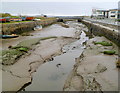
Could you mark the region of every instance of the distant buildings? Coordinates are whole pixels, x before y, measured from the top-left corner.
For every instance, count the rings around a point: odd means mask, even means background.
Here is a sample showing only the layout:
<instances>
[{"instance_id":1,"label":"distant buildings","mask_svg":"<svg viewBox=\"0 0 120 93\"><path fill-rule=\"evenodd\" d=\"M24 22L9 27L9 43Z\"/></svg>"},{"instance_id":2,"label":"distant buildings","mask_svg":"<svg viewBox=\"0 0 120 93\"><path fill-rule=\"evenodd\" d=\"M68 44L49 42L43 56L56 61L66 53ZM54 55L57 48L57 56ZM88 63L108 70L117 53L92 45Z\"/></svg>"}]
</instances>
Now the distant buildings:
<instances>
[{"instance_id":1,"label":"distant buildings","mask_svg":"<svg viewBox=\"0 0 120 93\"><path fill-rule=\"evenodd\" d=\"M120 18L120 10L116 9L104 10L102 10L92 9L92 13L91 17L100 18L105 18L116 19Z\"/></svg>"},{"instance_id":2,"label":"distant buildings","mask_svg":"<svg viewBox=\"0 0 120 93\"><path fill-rule=\"evenodd\" d=\"M119 18L119 14L118 14L120 10L118 12L118 9L110 9L109 12L109 18L115 18L115 19Z\"/></svg>"}]
</instances>

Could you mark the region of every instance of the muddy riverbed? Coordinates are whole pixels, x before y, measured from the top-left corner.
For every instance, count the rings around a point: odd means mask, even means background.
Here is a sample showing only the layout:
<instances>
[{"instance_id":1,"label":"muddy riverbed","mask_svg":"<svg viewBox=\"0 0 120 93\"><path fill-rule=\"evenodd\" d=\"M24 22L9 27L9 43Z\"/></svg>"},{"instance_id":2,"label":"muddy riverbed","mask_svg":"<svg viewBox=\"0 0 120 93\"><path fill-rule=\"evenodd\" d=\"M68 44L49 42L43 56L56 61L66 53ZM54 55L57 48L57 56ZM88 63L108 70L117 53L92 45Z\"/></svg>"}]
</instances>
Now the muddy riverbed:
<instances>
[{"instance_id":1,"label":"muddy riverbed","mask_svg":"<svg viewBox=\"0 0 120 93\"><path fill-rule=\"evenodd\" d=\"M33 72L35 72L41 64L46 63L44 62L53 63L51 62L47 62L54 59L53 57L59 55L63 53L62 48L63 46L71 43L74 42L79 39L80 35L80 34L82 31L81 27L83 27L85 26L81 24L76 22L69 22L67 24L71 27L67 28L63 27L59 24L53 24L53 25L43 29L44 30L38 31L36 31L32 33L31 32L32 36L28 36L16 38L17 39L4 40L3 47L4 45L4 49L8 49L8 46L11 45L16 45L21 42L27 40L29 40L33 38L39 38L44 37L55 36L58 38L49 38L45 40L40 40L39 43L38 43L32 47L32 50L31 50L26 54L21 57L15 64L6 66L4 65L2 66L3 80L3 91L16 91L20 90L23 86L32 82L32 79L34 82L34 77ZM74 62L72 63L71 61L71 64L69 68L67 73L68 73L70 68L73 66ZM73 61L75 57L75 54L72 59ZM43 67L43 68L47 68L47 66ZM54 65L58 62L52 62L55 63ZM53 76L52 80L54 78L54 74ZM77 52L73 51L76 53L79 53ZM27 41L26 43L28 43ZM65 58L64 56L63 58ZM42 69L42 65L41 68ZM56 69L58 69L57 67ZM55 77L56 79L56 76ZM11 84L13 85L10 85Z\"/></svg>"},{"instance_id":2,"label":"muddy riverbed","mask_svg":"<svg viewBox=\"0 0 120 93\"><path fill-rule=\"evenodd\" d=\"M31 36L27 36L21 37L15 39L3 40L4 41L3 45L4 49L8 49L8 46L11 45L15 46L16 45L23 41L27 40L31 40L34 38L41 38L54 36L56 38L47 38L43 40L39 40L36 45L33 46L31 50L20 58L15 64L6 66L4 64L2 67L2 72L3 78L2 83L3 83L2 87L3 91L57 91L117 91L118 89L118 70L116 67L116 63L115 63L118 59L118 51L117 51L118 47L113 43L107 39L103 37L99 37L93 36L90 38L88 38L85 32L88 31L87 27L84 25L80 23L73 21L69 21L65 23L70 27L64 27L59 24L54 24L41 30L42 31L35 31L31 33L30 32ZM112 46L103 46L99 44L95 46L94 42L102 42L100 41L105 41L109 42L113 44ZM103 54L104 49L105 50L115 50L116 52L114 55L109 55Z\"/></svg>"},{"instance_id":3,"label":"muddy riverbed","mask_svg":"<svg viewBox=\"0 0 120 93\"><path fill-rule=\"evenodd\" d=\"M88 40L88 39L83 31L80 36L82 37L78 40L72 43L67 45L62 48L62 52L65 54L62 54L59 56L53 58L53 61L50 61L40 66L40 67L34 75L33 77L34 77L32 81L32 84L25 88L25 91L62 91L63 89L64 84L67 77L70 72L73 68L73 66L75 63L75 58L80 56L84 49L83 43L87 40Z\"/></svg>"}]
</instances>

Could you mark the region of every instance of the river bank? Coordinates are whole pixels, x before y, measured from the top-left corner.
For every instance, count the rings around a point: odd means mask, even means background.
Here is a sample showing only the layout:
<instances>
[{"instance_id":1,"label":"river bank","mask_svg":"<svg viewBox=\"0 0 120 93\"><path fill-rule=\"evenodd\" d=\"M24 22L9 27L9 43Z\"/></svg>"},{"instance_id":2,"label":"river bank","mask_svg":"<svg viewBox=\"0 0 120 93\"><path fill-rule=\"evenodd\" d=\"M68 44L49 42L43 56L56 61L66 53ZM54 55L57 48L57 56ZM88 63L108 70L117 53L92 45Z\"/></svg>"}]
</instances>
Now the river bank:
<instances>
[{"instance_id":1,"label":"river bank","mask_svg":"<svg viewBox=\"0 0 120 93\"><path fill-rule=\"evenodd\" d=\"M35 26L37 26L42 25L43 27L46 26L50 25L58 21L57 20L56 18L46 18L40 21L30 21L26 22L28 21L24 22L11 23L7 24L3 23L1 28L2 30L2 34L8 35L11 34L21 34L25 32L28 32L33 31Z\"/></svg>"},{"instance_id":2,"label":"river bank","mask_svg":"<svg viewBox=\"0 0 120 93\"><path fill-rule=\"evenodd\" d=\"M119 35L120 37L119 28L119 23L117 27L117 24L115 28L114 27L110 27L109 24L101 23L98 22L97 24L97 22L95 23L90 20L82 20L81 22L87 26L89 30L89 32L95 35L99 36L103 36L107 38L108 39L113 42L120 47L120 40Z\"/></svg>"}]
</instances>

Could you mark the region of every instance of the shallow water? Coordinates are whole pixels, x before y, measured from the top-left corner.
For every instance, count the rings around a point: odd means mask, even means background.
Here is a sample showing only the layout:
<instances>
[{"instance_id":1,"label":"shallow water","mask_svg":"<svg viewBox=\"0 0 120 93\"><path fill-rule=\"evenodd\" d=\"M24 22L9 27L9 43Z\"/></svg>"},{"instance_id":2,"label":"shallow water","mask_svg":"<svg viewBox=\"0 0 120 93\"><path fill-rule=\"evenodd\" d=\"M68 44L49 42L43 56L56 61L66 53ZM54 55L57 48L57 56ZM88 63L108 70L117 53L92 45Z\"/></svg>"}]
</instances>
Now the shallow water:
<instances>
[{"instance_id":1,"label":"shallow water","mask_svg":"<svg viewBox=\"0 0 120 93\"><path fill-rule=\"evenodd\" d=\"M75 58L79 57L83 51L84 50L84 46L81 44L84 42L88 39L85 34L86 33L82 32L81 37L81 39L77 41L63 47L63 52L67 52L59 56L56 57L55 56L53 61L50 61L42 65L38 69L36 73L34 73L33 77L32 84L25 88L25 91L62 91L63 89L64 84L66 79L70 72L72 70L75 63Z\"/></svg>"}]
</instances>

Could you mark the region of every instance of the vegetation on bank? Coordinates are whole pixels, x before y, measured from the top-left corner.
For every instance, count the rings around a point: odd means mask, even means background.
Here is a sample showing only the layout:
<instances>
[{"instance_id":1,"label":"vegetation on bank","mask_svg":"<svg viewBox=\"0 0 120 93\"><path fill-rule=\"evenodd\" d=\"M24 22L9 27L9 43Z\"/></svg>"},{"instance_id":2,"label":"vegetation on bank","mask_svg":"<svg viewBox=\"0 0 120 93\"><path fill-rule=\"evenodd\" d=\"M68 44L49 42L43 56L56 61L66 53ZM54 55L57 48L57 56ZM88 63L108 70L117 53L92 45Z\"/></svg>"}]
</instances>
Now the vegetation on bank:
<instances>
[{"instance_id":1,"label":"vegetation on bank","mask_svg":"<svg viewBox=\"0 0 120 93\"><path fill-rule=\"evenodd\" d=\"M2 53L0 53L2 57L2 64L5 65L11 65L15 63L21 56L27 53L28 53L28 51L32 49L33 45L36 45L40 43L40 40L45 40L53 38L58 38L54 36L50 36L52 37L37 38L26 40L23 41L18 44L19 45L13 46L9 46L9 50L2 50Z\"/></svg>"},{"instance_id":2,"label":"vegetation on bank","mask_svg":"<svg viewBox=\"0 0 120 93\"><path fill-rule=\"evenodd\" d=\"M0 22L3 24L7 24L16 23L26 22L35 21L44 21L57 19L53 17L47 17L47 15L37 16L24 16L22 15L14 16L9 13L0 13L0 20L1 18ZM40 20L35 20L35 19L39 19Z\"/></svg>"},{"instance_id":3,"label":"vegetation on bank","mask_svg":"<svg viewBox=\"0 0 120 93\"><path fill-rule=\"evenodd\" d=\"M29 22L34 22L32 21L14 21L10 22L2 23L3 24L7 24L18 23Z\"/></svg>"},{"instance_id":4,"label":"vegetation on bank","mask_svg":"<svg viewBox=\"0 0 120 93\"><path fill-rule=\"evenodd\" d=\"M118 22L120 22L120 19L117 19Z\"/></svg>"},{"instance_id":5,"label":"vegetation on bank","mask_svg":"<svg viewBox=\"0 0 120 93\"><path fill-rule=\"evenodd\" d=\"M14 21L10 22L2 23L3 24L8 24L17 23L30 22L35 22L33 21ZM55 18L45 18L41 17L41 21L40 19L41 22L45 21L49 21L57 19Z\"/></svg>"}]
</instances>

